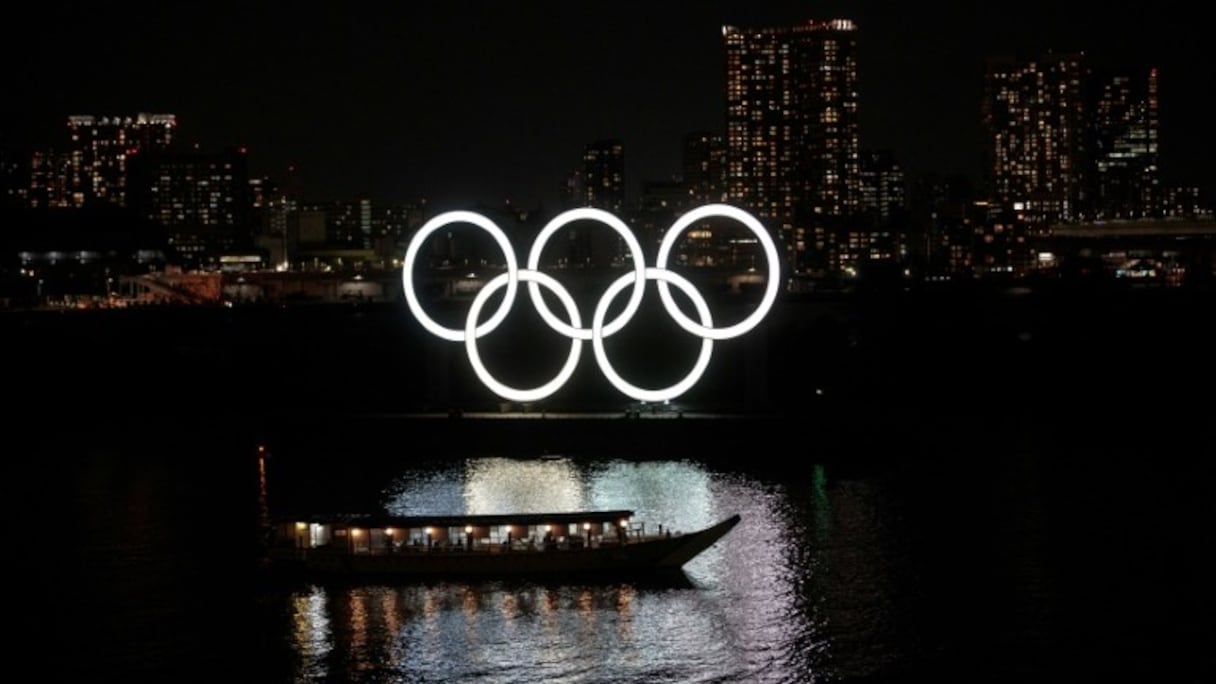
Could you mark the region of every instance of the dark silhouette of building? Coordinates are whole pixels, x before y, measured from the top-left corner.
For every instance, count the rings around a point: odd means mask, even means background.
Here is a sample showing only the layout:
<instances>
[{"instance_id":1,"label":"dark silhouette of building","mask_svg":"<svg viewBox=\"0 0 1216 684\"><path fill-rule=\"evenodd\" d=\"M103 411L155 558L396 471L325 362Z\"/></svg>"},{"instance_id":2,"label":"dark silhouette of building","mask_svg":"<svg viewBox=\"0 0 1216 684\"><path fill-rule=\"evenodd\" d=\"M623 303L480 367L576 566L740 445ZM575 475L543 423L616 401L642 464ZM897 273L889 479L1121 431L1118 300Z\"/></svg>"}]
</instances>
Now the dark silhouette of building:
<instances>
[{"instance_id":1,"label":"dark silhouette of building","mask_svg":"<svg viewBox=\"0 0 1216 684\"><path fill-rule=\"evenodd\" d=\"M605 210L623 219L626 206L624 155L622 140L608 139L591 142L584 149L581 183L583 206ZM620 264L628 252L624 242L618 234L604 226L576 225L567 230L569 244L570 264L599 267Z\"/></svg>"},{"instance_id":2,"label":"dark silhouette of building","mask_svg":"<svg viewBox=\"0 0 1216 684\"><path fill-rule=\"evenodd\" d=\"M683 172L683 182L689 199L693 205L721 202L726 198L726 167L727 151L725 141L721 135L707 132L693 132L684 137L682 162Z\"/></svg>"},{"instance_id":3,"label":"dark silhouette of building","mask_svg":"<svg viewBox=\"0 0 1216 684\"><path fill-rule=\"evenodd\" d=\"M30 167L32 156L28 150L6 145L0 145L0 207L13 208L28 206L29 181L31 176Z\"/></svg>"},{"instance_id":4,"label":"dark silhouette of building","mask_svg":"<svg viewBox=\"0 0 1216 684\"><path fill-rule=\"evenodd\" d=\"M1138 79L1123 74L1105 77L1100 83L1094 108L1094 218L1099 220L1148 218L1161 216L1162 202L1159 174L1159 135L1158 72L1154 67Z\"/></svg>"},{"instance_id":5,"label":"dark silhouette of building","mask_svg":"<svg viewBox=\"0 0 1216 684\"><path fill-rule=\"evenodd\" d=\"M893 152L889 150L866 150L861 155L860 201L862 211L876 218L880 224L889 224L903 213L906 209L905 179L903 170L896 160Z\"/></svg>"},{"instance_id":6,"label":"dark silhouette of building","mask_svg":"<svg viewBox=\"0 0 1216 684\"><path fill-rule=\"evenodd\" d=\"M619 215L625 206L626 197L623 143L619 140L601 140L589 144L585 147L583 155L583 196L585 205L606 210Z\"/></svg>"}]
</instances>

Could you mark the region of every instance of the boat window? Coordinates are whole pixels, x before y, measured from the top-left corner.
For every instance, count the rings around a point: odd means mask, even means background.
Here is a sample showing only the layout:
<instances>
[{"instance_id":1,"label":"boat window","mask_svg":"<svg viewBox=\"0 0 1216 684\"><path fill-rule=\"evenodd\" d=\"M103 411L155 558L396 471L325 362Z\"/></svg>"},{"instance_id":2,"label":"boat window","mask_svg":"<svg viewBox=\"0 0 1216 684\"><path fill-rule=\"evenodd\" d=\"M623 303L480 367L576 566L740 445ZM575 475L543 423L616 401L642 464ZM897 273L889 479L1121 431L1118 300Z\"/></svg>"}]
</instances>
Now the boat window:
<instances>
[{"instance_id":1,"label":"boat window","mask_svg":"<svg viewBox=\"0 0 1216 684\"><path fill-rule=\"evenodd\" d=\"M314 547L329 545L331 538L331 530L329 525L324 525L313 523L309 525L309 546Z\"/></svg>"}]
</instances>

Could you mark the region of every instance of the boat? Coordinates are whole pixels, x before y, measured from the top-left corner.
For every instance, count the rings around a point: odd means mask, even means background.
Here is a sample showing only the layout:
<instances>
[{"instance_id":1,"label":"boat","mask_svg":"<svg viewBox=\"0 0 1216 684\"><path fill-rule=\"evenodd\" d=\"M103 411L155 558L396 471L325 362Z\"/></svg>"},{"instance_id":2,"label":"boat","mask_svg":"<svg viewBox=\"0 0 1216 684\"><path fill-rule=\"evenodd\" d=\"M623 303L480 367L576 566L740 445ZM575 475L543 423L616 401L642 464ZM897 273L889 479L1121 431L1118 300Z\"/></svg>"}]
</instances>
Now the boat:
<instances>
[{"instance_id":1,"label":"boat","mask_svg":"<svg viewBox=\"0 0 1216 684\"><path fill-rule=\"evenodd\" d=\"M472 577L563 576L596 575L616 577L657 572L679 572L685 564L719 540L741 521L737 514L707 528L688 533L660 527L647 530L645 524L633 521L634 511L622 510L596 511L516 514L407 517L347 514L298 516L273 522L268 558L274 565L311 574L357 576Z\"/></svg>"}]
</instances>

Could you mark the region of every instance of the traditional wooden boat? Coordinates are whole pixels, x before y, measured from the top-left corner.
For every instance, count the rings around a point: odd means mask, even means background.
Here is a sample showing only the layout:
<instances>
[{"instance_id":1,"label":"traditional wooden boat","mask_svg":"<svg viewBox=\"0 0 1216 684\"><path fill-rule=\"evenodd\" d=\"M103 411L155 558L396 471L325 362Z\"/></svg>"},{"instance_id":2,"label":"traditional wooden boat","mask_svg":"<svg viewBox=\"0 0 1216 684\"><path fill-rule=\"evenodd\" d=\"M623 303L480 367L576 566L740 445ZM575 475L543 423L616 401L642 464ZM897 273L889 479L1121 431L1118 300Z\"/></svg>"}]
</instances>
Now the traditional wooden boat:
<instances>
[{"instance_id":1,"label":"traditional wooden boat","mask_svg":"<svg viewBox=\"0 0 1216 684\"><path fill-rule=\"evenodd\" d=\"M661 527L648 530L643 524L632 522L634 512L626 510L533 514L406 517L350 515L304 516L274 523L269 557L276 566L315 573L359 576L392 575L443 577L466 576L524 576L601 574L611 576L659 571L676 571L731 530L741 520L737 514L708 528L687 533Z\"/></svg>"}]
</instances>

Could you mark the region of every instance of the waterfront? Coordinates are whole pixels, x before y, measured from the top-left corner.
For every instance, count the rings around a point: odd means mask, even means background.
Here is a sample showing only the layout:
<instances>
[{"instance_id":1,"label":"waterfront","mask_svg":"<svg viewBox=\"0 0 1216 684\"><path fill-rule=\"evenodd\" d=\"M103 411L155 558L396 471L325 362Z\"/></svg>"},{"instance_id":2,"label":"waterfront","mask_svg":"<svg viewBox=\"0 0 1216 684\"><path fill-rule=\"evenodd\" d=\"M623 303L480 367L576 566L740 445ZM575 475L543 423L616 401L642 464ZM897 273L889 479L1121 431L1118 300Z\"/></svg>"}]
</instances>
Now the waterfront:
<instances>
[{"instance_id":1,"label":"waterfront","mask_svg":"<svg viewBox=\"0 0 1216 684\"><path fill-rule=\"evenodd\" d=\"M641 519L693 528L738 511L741 527L686 567L687 584L483 582L287 584L257 580L250 525L255 516L249 447L233 435L211 436L165 451L97 442L57 465L23 466L24 476L57 483L47 504L24 500L29 519L54 523L41 568L26 580L39 649L69 646L67 656L41 661L48 674L96 675L106 679L192 680L248 673L269 681L902 681L920 677L1033 682L1109 676L1191 682L1212 671L1210 608L1213 592L1203 568L1210 542L1211 469L1184 459L1100 448L1062 461L1047 453L1011 449L955 450L894 465L840 467L838 455L823 454L781 474L746 463L708 465L694 458L532 458L419 456L390 446L378 453L356 439L349 450L286 451L271 458L271 503L378 506L396 512L535 510L548 507L633 507Z\"/></svg>"},{"instance_id":2,"label":"waterfront","mask_svg":"<svg viewBox=\"0 0 1216 684\"><path fill-rule=\"evenodd\" d=\"M21 362L11 367L10 454L4 461L5 504L22 545L11 598L23 628L17 645L47 678L85 676L104 680L425 681L1070 681L1108 678L1190 682L1212 679L1211 501L1215 495L1212 461L1210 295L1127 292L1092 296L1007 295L787 304L775 313L764 354L724 350L701 398L767 396L768 411L625 418L624 408L512 420L488 400L464 413L414 413L435 396L423 346L396 310L179 311L3 317ZM691 528L740 512L744 524L687 568L688 584L428 583L285 584L265 581L256 565L257 473L253 456L257 445L268 445L271 508L445 512L625 506L647 521ZM482 396L455 355L449 401ZM572 394L602 396L602 378L584 366Z\"/></svg>"}]
</instances>

